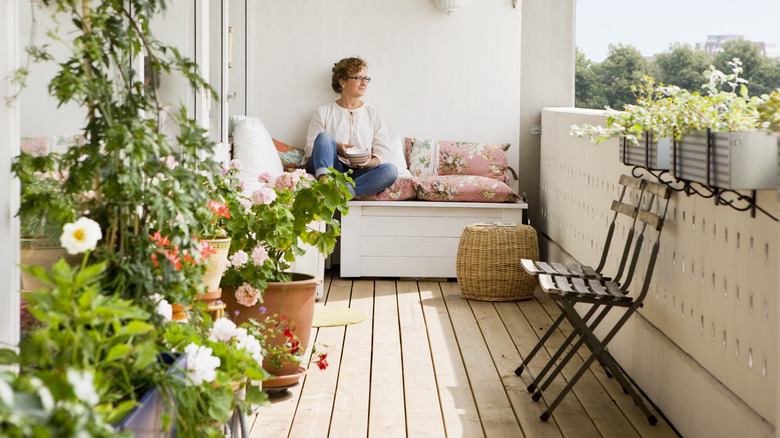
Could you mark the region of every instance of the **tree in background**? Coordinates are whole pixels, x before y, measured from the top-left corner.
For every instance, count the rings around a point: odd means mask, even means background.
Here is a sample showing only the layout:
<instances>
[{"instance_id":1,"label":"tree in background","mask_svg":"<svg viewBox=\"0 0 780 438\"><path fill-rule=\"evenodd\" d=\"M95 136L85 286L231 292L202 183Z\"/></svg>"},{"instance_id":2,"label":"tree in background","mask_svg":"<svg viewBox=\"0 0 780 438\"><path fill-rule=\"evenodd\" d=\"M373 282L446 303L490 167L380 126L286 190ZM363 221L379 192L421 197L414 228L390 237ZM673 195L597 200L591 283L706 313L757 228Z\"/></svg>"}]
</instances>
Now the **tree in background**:
<instances>
[{"instance_id":1,"label":"tree in background","mask_svg":"<svg viewBox=\"0 0 780 438\"><path fill-rule=\"evenodd\" d=\"M724 42L722 51L716 54L713 61L713 65L718 69L722 71L727 71L729 61L735 58L741 59L743 71L740 76L748 80L747 88L751 96L759 96L762 94L769 93L780 86L780 66L777 60L763 56L756 45L749 41L745 40L733 40Z\"/></svg>"},{"instance_id":2,"label":"tree in background","mask_svg":"<svg viewBox=\"0 0 780 438\"><path fill-rule=\"evenodd\" d=\"M597 73L593 70L593 63L585 57L584 53L578 49L576 50L575 67L575 106L581 108L604 108L608 103L603 92L603 85L599 80Z\"/></svg>"},{"instance_id":3,"label":"tree in background","mask_svg":"<svg viewBox=\"0 0 780 438\"><path fill-rule=\"evenodd\" d=\"M706 52L695 50L689 45L677 42L671 44L667 50L656 56L653 62L656 66L657 76L655 79L659 82L668 85L675 85L692 92L694 92L700 89L705 80L703 73L712 63L712 59Z\"/></svg>"},{"instance_id":4,"label":"tree in background","mask_svg":"<svg viewBox=\"0 0 780 438\"><path fill-rule=\"evenodd\" d=\"M651 74L651 65L641 54L639 50L631 45L617 44L610 44L607 58L601 63L596 65L592 68L596 73L603 88L603 96L611 108L622 110L626 104L636 103L636 99L631 90L631 85L640 83L642 76Z\"/></svg>"},{"instance_id":5,"label":"tree in background","mask_svg":"<svg viewBox=\"0 0 780 438\"><path fill-rule=\"evenodd\" d=\"M610 44L608 57L602 63L594 63L577 49L575 64L575 105L580 108L603 109L607 106L621 111L626 104L636 104L636 98L631 91L630 87L641 83L642 76L647 75L666 85L675 85L693 92L699 91L707 80L702 73L712 65L720 71L731 71L728 62L738 57L742 63L743 71L741 76L749 81L747 88L751 96L757 96L780 89L780 60L767 57L761 54L756 45L746 40L732 40L724 43L722 51L712 58L704 52L695 50L689 45L681 43L672 43L667 50L650 61L642 57L638 49L630 45Z\"/></svg>"}]
</instances>

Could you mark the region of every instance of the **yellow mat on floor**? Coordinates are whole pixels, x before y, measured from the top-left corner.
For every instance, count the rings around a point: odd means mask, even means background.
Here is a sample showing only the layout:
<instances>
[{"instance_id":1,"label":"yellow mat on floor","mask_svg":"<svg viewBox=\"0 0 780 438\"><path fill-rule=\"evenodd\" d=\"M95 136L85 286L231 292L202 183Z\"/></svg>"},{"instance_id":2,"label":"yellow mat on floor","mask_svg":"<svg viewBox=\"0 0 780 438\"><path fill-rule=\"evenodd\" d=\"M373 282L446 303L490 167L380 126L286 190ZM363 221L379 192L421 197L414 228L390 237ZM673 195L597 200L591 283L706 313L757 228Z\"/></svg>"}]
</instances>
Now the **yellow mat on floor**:
<instances>
[{"instance_id":1,"label":"yellow mat on floor","mask_svg":"<svg viewBox=\"0 0 780 438\"><path fill-rule=\"evenodd\" d=\"M315 308L312 326L315 327L330 327L346 325L358 323L366 320L367 316L359 310L348 308L332 306L316 306Z\"/></svg>"}]
</instances>

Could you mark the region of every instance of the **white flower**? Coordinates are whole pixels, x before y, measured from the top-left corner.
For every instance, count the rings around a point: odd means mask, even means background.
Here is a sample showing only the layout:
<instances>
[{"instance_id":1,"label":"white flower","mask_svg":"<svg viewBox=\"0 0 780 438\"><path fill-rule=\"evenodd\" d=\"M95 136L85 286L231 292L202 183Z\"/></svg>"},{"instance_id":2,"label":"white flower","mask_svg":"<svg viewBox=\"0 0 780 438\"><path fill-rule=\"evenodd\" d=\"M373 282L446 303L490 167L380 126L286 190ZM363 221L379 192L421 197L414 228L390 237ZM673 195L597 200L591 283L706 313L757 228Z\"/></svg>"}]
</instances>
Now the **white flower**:
<instances>
[{"instance_id":1,"label":"white flower","mask_svg":"<svg viewBox=\"0 0 780 438\"><path fill-rule=\"evenodd\" d=\"M163 317L166 322L171 321L172 319L172 306L161 294L156 293L150 296L150 298L153 302L157 303L156 312Z\"/></svg>"},{"instance_id":2,"label":"white flower","mask_svg":"<svg viewBox=\"0 0 780 438\"><path fill-rule=\"evenodd\" d=\"M91 372L87 371L78 371L70 369L66 371L67 379L73 389L74 394L79 399L91 406L97 405L100 399L94 387L93 376Z\"/></svg>"},{"instance_id":3,"label":"white flower","mask_svg":"<svg viewBox=\"0 0 780 438\"><path fill-rule=\"evenodd\" d=\"M191 342L185 349L187 356L187 375L194 384L199 385L203 382L213 382L216 377L216 368L220 366L221 360L217 357L212 356L212 348L197 345Z\"/></svg>"},{"instance_id":4,"label":"white flower","mask_svg":"<svg viewBox=\"0 0 780 438\"><path fill-rule=\"evenodd\" d=\"M229 342L236 334L236 324L228 319L226 318L220 318L215 321L212 327L209 331L209 340L217 342Z\"/></svg>"},{"instance_id":5,"label":"white flower","mask_svg":"<svg viewBox=\"0 0 780 438\"><path fill-rule=\"evenodd\" d=\"M229 162L229 169L241 170L243 169L243 165L241 161L237 159L234 159Z\"/></svg>"},{"instance_id":6,"label":"white flower","mask_svg":"<svg viewBox=\"0 0 780 438\"><path fill-rule=\"evenodd\" d=\"M102 237L102 232L97 222L85 217L81 217L74 223L65 224L63 228L63 233L60 238L61 243L68 253L72 255L78 254L95 248L97 243Z\"/></svg>"},{"instance_id":7,"label":"white flower","mask_svg":"<svg viewBox=\"0 0 780 438\"><path fill-rule=\"evenodd\" d=\"M262 347L259 341L255 337L251 335L247 335L242 339L237 342L237 347L246 350L253 358L258 364L262 364L263 360Z\"/></svg>"}]
</instances>

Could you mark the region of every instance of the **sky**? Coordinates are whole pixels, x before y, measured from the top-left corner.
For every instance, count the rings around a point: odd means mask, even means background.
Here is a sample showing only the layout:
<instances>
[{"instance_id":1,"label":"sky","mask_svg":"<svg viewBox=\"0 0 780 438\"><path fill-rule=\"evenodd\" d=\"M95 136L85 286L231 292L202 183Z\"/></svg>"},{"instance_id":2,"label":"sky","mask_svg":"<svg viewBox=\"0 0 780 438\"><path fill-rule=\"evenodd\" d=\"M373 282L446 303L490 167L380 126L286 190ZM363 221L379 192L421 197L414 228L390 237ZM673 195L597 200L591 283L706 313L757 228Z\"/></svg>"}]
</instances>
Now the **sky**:
<instances>
[{"instance_id":1,"label":"sky","mask_svg":"<svg viewBox=\"0 0 780 438\"><path fill-rule=\"evenodd\" d=\"M606 58L609 44L616 43L629 44L637 48L645 56L652 56L668 49L672 42L687 43L694 47L697 42L705 42L708 35L740 34L747 40L780 45L780 0L656 0L648 1L626 0L576 0L576 45L591 61L600 62Z\"/></svg>"}]
</instances>

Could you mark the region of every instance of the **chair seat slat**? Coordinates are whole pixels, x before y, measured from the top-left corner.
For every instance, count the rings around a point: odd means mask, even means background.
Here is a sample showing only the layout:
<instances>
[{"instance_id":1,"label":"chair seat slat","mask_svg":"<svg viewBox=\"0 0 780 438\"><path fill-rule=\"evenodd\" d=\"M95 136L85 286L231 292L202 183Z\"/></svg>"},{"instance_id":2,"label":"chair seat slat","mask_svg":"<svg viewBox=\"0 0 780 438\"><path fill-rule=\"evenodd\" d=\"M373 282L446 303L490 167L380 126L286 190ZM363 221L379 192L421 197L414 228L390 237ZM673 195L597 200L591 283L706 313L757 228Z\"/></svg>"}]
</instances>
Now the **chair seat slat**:
<instances>
[{"instance_id":1,"label":"chair seat slat","mask_svg":"<svg viewBox=\"0 0 780 438\"><path fill-rule=\"evenodd\" d=\"M549 293L553 292L557 292L557 288L551 276L547 274L541 274L538 276L540 285L545 292Z\"/></svg>"},{"instance_id":2,"label":"chair seat slat","mask_svg":"<svg viewBox=\"0 0 780 438\"><path fill-rule=\"evenodd\" d=\"M552 275L557 275L558 271L548 263L539 261L541 262L536 263L537 267L541 269L544 273Z\"/></svg>"},{"instance_id":3,"label":"chair seat slat","mask_svg":"<svg viewBox=\"0 0 780 438\"><path fill-rule=\"evenodd\" d=\"M555 262L551 262L551 266L559 273L557 274L567 276L575 275L577 274L569 270L566 266L561 263Z\"/></svg>"},{"instance_id":4,"label":"chair seat slat","mask_svg":"<svg viewBox=\"0 0 780 438\"><path fill-rule=\"evenodd\" d=\"M605 283L608 292L618 300L621 301L632 301L632 298L624 294L624 293L620 288L618 284L610 281Z\"/></svg>"},{"instance_id":5,"label":"chair seat slat","mask_svg":"<svg viewBox=\"0 0 780 438\"><path fill-rule=\"evenodd\" d=\"M597 272L590 266L582 265L581 269L584 273L585 278L601 278L601 275Z\"/></svg>"},{"instance_id":6,"label":"chair seat slat","mask_svg":"<svg viewBox=\"0 0 780 438\"><path fill-rule=\"evenodd\" d=\"M535 276L541 274L542 270L538 268L535 261L528 259L521 259L521 265L526 272L530 275Z\"/></svg>"},{"instance_id":7,"label":"chair seat slat","mask_svg":"<svg viewBox=\"0 0 780 438\"><path fill-rule=\"evenodd\" d=\"M574 277L573 279L572 277L572 282L575 290L576 290L581 294L585 295L590 294L592 293L589 287L585 282L584 278L580 278Z\"/></svg>"},{"instance_id":8,"label":"chair seat slat","mask_svg":"<svg viewBox=\"0 0 780 438\"><path fill-rule=\"evenodd\" d=\"M568 296L573 295L578 295L578 292L574 290L570 282L570 278L563 276L555 276L553 278L557 287L561 293Z\"/></svg>"},{"instance_id":9,"label":"chair seat slat","mask_svg":"<svg viewBox=\"0 0 780 438\"><path fill-rule=\"evenodd\" d=\"M601 283L600 281L596 280L589 280L588 283L593 294L597 295L600 298L605 298L612 299L612 295L607 292L605 287Z\"/></svg>"}]
</instances>

